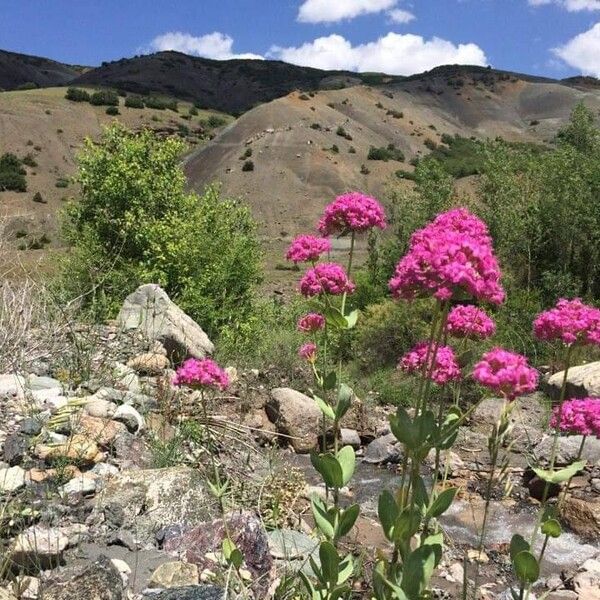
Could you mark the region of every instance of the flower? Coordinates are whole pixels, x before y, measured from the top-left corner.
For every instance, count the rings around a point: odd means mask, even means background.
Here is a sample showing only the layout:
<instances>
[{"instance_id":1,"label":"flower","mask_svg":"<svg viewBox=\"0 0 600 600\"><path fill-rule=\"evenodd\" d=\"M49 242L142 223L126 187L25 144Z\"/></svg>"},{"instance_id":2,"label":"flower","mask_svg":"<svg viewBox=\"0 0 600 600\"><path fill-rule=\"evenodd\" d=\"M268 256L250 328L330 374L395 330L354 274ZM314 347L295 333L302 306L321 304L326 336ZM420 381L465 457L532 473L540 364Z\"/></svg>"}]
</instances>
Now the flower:
<instances>
[{"instance_id":1,"label":"flower","mask_svg":"<svg viewBox=\"0 0 600 600\"><path fill-rule=\"evenodd\" d=\"M335 295L340 295L346 293L352 293L356 287L349 279L343 267L335 263L321 263L306 272L300 282L300 290L303 295L307 297L312 297L324 293Z\"/></svg>"},{"instance_id":2,"label":"flower","mask_svg":"<svg viewBox=\"0 0 600 600\"><path fill-rule=\"evenodd\" d=\"M508 400L512 400L518 396L535 390L538 383L538 372L529 365L526 357L500 348L494 348L484 354L481 361L474 366L473 377L477 382L505 396Z\"/></svg>"},{"instance_id":3,"label":"flower","mask_svg":"<svg viewBox=\"0 0 600 600\"><path fill-rule=\"evenodd\" d=\"M298 351L298 355L303 358L310 362L314 362L316 359L316 355L317 347L315 343L311 342L307 342L300 347Z\"/></svg>"},{"instance_id":4,"label":"flower","mask_svg":"<svg viewBox=\"0 0 600 600\"><path fill-rule=\"evenodd\" d=\"M578 343L583 345L588 344L600 345L600 310L594 307L585 304L577 298L572 300L560 299L554 308L543 312L536 317L533 324L534 335L539 339L548 341L559 340L568 345Z\"/></svg>"},{"instance_id":5,"label":"flower","mask_svg":"<svg viewBox=\"0 0 600 600\"><path fill-rule=\"evenodd\" d=\"M450 381L460 380L461 376L461 372L453 349L449 346L438 346L434 362L433 359L433 349L429 351L429 343L424 341L419 343L403 356L398 366L402 370L408 373L422 372L428 353L429 352L430 356L428 362L427 374L431 371L430 376L431 380L440 385L444 385Z\"/></svg>"},{"instance_id":6,"label":"flower","mask_svg":"<svg viewBox=\"0 0 600 600\"><path fill-rule=\"evenodd\" d=\"M204 359L200 360L192 358L187 360L177 369L176 374L173 380L173 384L178 386L185 385L194 388L210 387L222 390L229 386L229 378L226 372L214 361L210 359Z\"/></svg>"},{"instance_id":7,"label":"flower","mask_svg":"<svg viewBox=\"0 0 600 600\"><path fill-rule=\"evenodd\" d=\"M484 310L473 305L458 305L449 312L447 320L446 329L449 335L458 338L483 339L490 337L495 333L496 327L494 322L487 314Z\"/></svg>"},{"instance_id":8,"label":"flower","mask_svg":"<svg viewBox=\"0 0 600 600\"><path fill-rule=\"evenodd\" d=\"M321 255L331 250L331 244L329 240L324 238L320 238L310 235L300 235L295 238L290 245L286 254L286 259L295 262L293 263L312 261L318 260Z\"/></svg>"},{"instance_id":9,"label":"flower","mask_svg":"<svg viewBox=\"0 0 600 600\"><path fill-rule=\"evenodd\" d=\"M551 428L557 428L564 433L581 435L585 436L589 435L593 435L600 439L600 398L593 398L590 397L582 399L573 399L565 401L561 406L555 407L550 423Z\"/></svg>"},{"instance_id":10,"label":"flower","mask_svg":"<svg viewBox=\"0 0 600 600\"><path fill-rule=\"evenodd\" d=\"M325 317L319 313L308 313L300 318L298 321L297 328L300 331L306 333L314 332L323 329L325 325Z\"/></svg>"},{"instance_id":11,"label":"flower","mask_svg":"<svg viewBox=\"0 0 600 600\"><path fill-rule=\"evenodd\" d=\"M440 300L469 297L498 304L503 302L505 294L500 282L500 271L485 224L479 219L464 209L456 209L440 215L431 223L412 235L408 253L397 264L394 275L388 284L394 298L413 299L419 296L432 295Z\"/></svg>"},{"instance_id":12,"label":"flower","mask_svg":"<svg viewBox=\"0 0 600 600\"><path fill-rule=\"evenodd\" d=\"M383 207L376 199L358 192L353 192L339 196L326 207L323 217L319 221L318 228L322 235L331 235L337 233L343 234L349 231L360 233L375 227L382 229L386 228L385 213Z\"/></svg>"}]
</instances>

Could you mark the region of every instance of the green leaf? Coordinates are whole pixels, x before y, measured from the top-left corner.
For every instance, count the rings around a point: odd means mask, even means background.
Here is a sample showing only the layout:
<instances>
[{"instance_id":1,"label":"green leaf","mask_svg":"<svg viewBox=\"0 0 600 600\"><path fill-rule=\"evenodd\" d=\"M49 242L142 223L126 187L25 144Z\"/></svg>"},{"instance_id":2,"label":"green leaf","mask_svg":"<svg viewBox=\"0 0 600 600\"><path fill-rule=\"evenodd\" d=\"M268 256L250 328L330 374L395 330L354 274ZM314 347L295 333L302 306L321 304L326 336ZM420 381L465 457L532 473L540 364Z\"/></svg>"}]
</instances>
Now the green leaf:
<instances>
[{"instance_id":1,"label":"green leaf","mask_svg":"<svg viewBox=\"0 0 600 600\"><path fill-rule=\"evenodd\" d=\"M393 536L395 542L403 541L407 541L418 531L421 521L421 512L417 507L413 508L409 506L402 511L394 523Z\"/></svg>"},{"instance_id":2,"label":"green leaf","mask_svg":"<svg viewBox=\"0 0 600 600\"><path fill-rule=\"evenodd\" d=\"M323 383L323 389L327 391L335 389L335 388L337 384L337 375L335 371L332 371L324 378Z\"/></svg>"},{"instance_id":3,"label":"green leaf","mask_svg":"<svg viewBox=\"0 0 600 600\"><path fill-rule=\"evenodd\" d=\"M541 530L543 534L553 538L556 538L560 536L562 532L561 524L555 519L549 519L542 524Z\"/></svg>"},{"instance_id":4,"label":"green leaf","mask_svg":"<svg viewBox=\"0 0 600 600\"><path fill-rule=\"evenodd\" d=\"M222 549L223 555L226 561L231 564L236 568L239 569L243 563L243 556L241 552L230 538L225 538L222 543Z\"/></svg>"},{"instance_id":5,"label":"green leaf","mask_svg":"<svg viewBox=\"0 0 600 600\"><path fill-rule=\"evenodd\" d=\"M340 311L339 309L332 307L326 307L324 311L323 311L326 318L327 325L333 328L342 330L347 328L347 323L346 319Z\"/></svg>"},{"instance_id":6,"label":"green leaf","mask_svg":"<svg viewBox=\"0 0 600 600\"><path fill-rule=\"evenodd\" d=\"M338 580L340 559L335 547L328 540L321 543L319 550L319 556L321 564L321 570L324 580L334 586Z\"/></svg>"},{"instance_id":7,"label":"green leaf","mask_svg":"<svg viewBox=\"0 0 600 600\"><path fill-rule=\"evenodd\" d=\"M340 421L346 413L350 407L354 394L353 390L346 384L342 383L340 386L338 393L338 400L335 409L335 416L338 421Z\"/></svg>"},{"instance_id":8,"label":"green leaf","mask_svg":"<svg viewBox=\"0 0 600 600\"><path fill-rule=\"evenodd\" d=\"M511 540L509 550L512 563L516 555L522 551L528 551L530 548L530 544L519 534L514 534Z\"/></svg>"},{"instance_id":9,"label":"green leaf","mask_svg":"<svg viewBox=\"0 0 600 600\"><path fill-rule=\"evenodd\" d=\"M579 471L585 467L586 462L585 460L576 462L563 469L556 471L552 471L535 468L533 470L539 478L549 483L558 484L566 481L570 479Z\"/></svg>"},{"instance_id":10,"label":"green leaf","mask_svg":"<svg viewBox=\"0 0 600 600\"><path fill-rule=\"evenodd\" d=\"M342 486L345 486L351 479L355 469L356 459L354 449L350 446L345 446L338 451L336 458L339 465L342 471Z\"/></svg>"},{"instance_id":11,"label":"green leaf","mask_svg":"<svg viewBox=\"0 0 600 600\"><path fill-rule=\"evenodd\" d=\"M412 420L406 411L403 407L398 407L396 414L389 417L390 427L392 432L396 438L410 450L416 449L418 445L418 440Z\"/></svg>"},{"instance_id":12,"label":"green leaf","mask_svg":"<svg viewBox=\"0 0 600 600\"><path fill-rule=\"evenodd\" d=\"M359 310L355 310L346 316L346 327L347 329L351 329L355 327L358 319L359 314Z\"/></svg>"},{"instance_id":13,"label":"green leaf","mask_svg":"<svg viewBox=\"0 0 600 600\"><path fill-rule=\"evenodd\" d=\"M333 522L322 499L315 495L311 499L311 508L317 527L324 536L328 539L333 539L335 534Z\"/></svg>"},{"instance_id":14,"label":"green leaf","mask_svg":"<svg viewBox=\"0 0 600 600\"><path fill-rule=\"evenodd\" d=\"M440 533L430 535L424 539L422 545L428 545L433 547L434 549L436 559L435 564L436 568L442 558L444 537L442 532L438 532Z\"/></svg>"},{"instance_id":15,"label":"green leaf","mask_svg":"<svg viewBox=\"0 0 600 600\"><path fill-rule=\"evenodd\" d=\"M441 450L446 450L453 446L459 433L459 427L462 421L462 417L459 409L452 408L440 428L435 446Z\"/></svg>"},{"instance_id":16,"label":"green leaf","mask_svg":"<svg viewBox=\"0 0 600 600\"><path fill-rule=\"evenodd\" d=\"M338 579L337 583L342 584L349 579L352 575L354 571L354 563L353 558L350 553L340 564Z\"/></svg>"},{"instance_id":17,"label":"green leaf","mask_svg":"<svg viewBox=\"0 0 600 600\"><path fill-rule=\"evenodd\" d=\"M328 487L335 488L339 488L343 487L343 471L337 459L330 453L322 454L312 451L310 455L312 464L316 470L320 473Z\"/></svg>"},{"instance_id":18,"label":"green leaf","mask_svg":"<svg viewBox=\"0 0 600 600\"><path fill-rule=\"evenodd\" d=\"M402 588L410 600L418 600L426 588L435 568L436 560L436 552L434 546L424 545L418 548L409 554L403 566Z\"/></svg>"},{"instance_id":19,"label":"green leaf","mask_svg":"<svg viewBox=\"0 0 600 600\"><path fill-rule=\"evenodd\" d=\"M458 490L458 488L448 488L440 493L435 499L427 512L427 518L436 518L443 514L451 505Z\"/></svg>"},{"instance_id":20,"label":"green leaf","mask_svg":"<svg viewBox=\"0 0 600 600\"><path fill-rule=\"evenodd\" d=\"M329 404L319 397L314 395L313 398L318 407L324 415L332 421L335 419L335 415L333 409Z\"/></svg>"},{"instance_id":21,"label":"green leaf","mask_svg":"<svg viewBox=\"0 0 600 600\"><path fill-rule=\"evenodd\" d=\"M358 504L354 504L344 510L341 511L339 517L336 538L342 537L350 531L354 525L359 515L360 510L360 506Z\"/></svg>"},{"instance_id":22,"label":"green leaf","mask_svg":"<svg viewBox=\"0 0 600 600\"><path fill-rule=\"evenodd\" d=\"M539 577L540 570L538 562L531 552L527 550L522 550L515 555L513 559L513 564L517 578L523 583L534 583Z\"/></svg>"},{"instance_id":23,"label":"green leaf","mask_svg":"<svg viewBox=\"0 0 600 600\"><path fill-rule=\"evenodd\" d=\"M383 561L379 561L373 571L373 591L377 600L388 600L392 598L395 600L408 600L402 589L395 583L391 581L386 572L386 563Z\"/></svg>"},{"instance_id":24,"label":"green leaf","mask_svg":"<svg viewBox=\"0 0 600 600\"><path fill-rule=\"evenodd\" d=\"M429 504L429 498L427 490L422 477L416 474L412 481L414 498L416 503L422 510L424 513L426 508Z\"/></svg>"},{"instance_id":25,"label":"green leaf","mask_svg":"<svg viewBox=\"0 0 600 600\"><path fill-rule=\"evenodd\" d=\"M393 541L393 529L395 522L399 515L399 509L392 493L388 490L383 490L379 496L378 503L378 516L384 532L388 540Z\"/></svg>"}]
</instances>

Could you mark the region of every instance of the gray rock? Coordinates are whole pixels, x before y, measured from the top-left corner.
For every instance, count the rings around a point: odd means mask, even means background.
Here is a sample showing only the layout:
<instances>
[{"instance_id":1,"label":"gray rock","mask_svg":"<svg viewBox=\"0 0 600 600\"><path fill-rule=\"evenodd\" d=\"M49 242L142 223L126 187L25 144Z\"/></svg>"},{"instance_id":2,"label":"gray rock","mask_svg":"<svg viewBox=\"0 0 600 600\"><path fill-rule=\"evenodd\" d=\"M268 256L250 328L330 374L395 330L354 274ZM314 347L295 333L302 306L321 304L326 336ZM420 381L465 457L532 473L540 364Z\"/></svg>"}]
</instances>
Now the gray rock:
<instances>
[{"instance_id":1,"label":"gray rock","mask_svg":"<svg viewBox=\"0 0 600 600\"><path fill-rule=\"evenodd\" d=\"M567 377L566 398L581 397L596 397L600 396L600 361L590 363L569 368ZM551 376L543 385L544 389L553 400L557 401L560 397L560 393L564 376L564 370Z\"/></svg>"},{"instance_id":2,"label":"gray rock","mask_svg":"<svg viewBox=\"0 0 600 600\"><path fill-rule=\"evenodd\" d=\"M60 394L63 392L63 384L58 380L50 377L31 375L26 378L27 388L32 391L52 389L58 389Z\"/></svg>"},{"instance_id":3,"label":"gray rock","mask_svg":"<svg viewBox=\"0 0 600 600\"><path fill-rule=\"evenodd\" d=\"M360 435L356 430L352 429L344 428L340 428L340 441L341 445L349 445L356 449L360 447L361 443Z\"/></svg>"},{"instance_id":4,"label":"gray rock","mask_svg":"<svg viewBox=\"0 0 600 600\"><path fill-rule=\"evenodd\" d=\"M72 479L66 484L60 487L59 490L63 495L72 495L91 496L96 492L97 486L95 478L79 476Z\"/></svg>"},{"instance_id":5,"label":"gray rock","mask_svg":"<svg viewBox=\"0 0 600 600\"><path fill-rule=\"evenodd\" d=\"M35 436L40 434L42 429L42 424L39 419L28 417L21 422L20 427L20 431L23 435L28 436Z\"/></svg>"},{"instance_id":6,"label":"gray rock","mask_svg":"<svg viewBox=\"0 0 600 600\"><path fill-rule=\"evenodd\" d=\"M157 594L153 594L147 598L154 600L225 600L225 590L216 586L208 585L193 586L174 588L162 591Z\"/></svg>"},{"instance_id":7,"label":"gray rock","mask_svg":"<svg viewBox=\"0 0 600 600\"><path fill-rule=\"evenodd\" d=\"M3 448L3 455L4 459L11 467L21 463L26 453L29 446L29 442L23 435L17 434L9 434L6 438Z\"/></svg>"},{"instance_id":8,"label":"gray rock","mask_svg":"<svg viewBox=\"0 0 600 600\"><path fill-rule=\"evenodd\" d=\"M128 430L136 433L143 430L145 427L145 423L144 419L134 407L130 405L125 404L118 407L112 417L113 420L125 424Z\"/></svg>"},{"instance_id":9,"label":"gray rock","mask_svg":"<svg viewBox=\"0 0 600 600\"><path fill-rule=\"evenodd\" d=\"M197 565L178 561L164 563L157 568L151 576L150 585L157 588L171 588L193 586L199 584L199 574Z\"/></svg>"},{"instance_id":10,"label":"gray rock","mask_svg":"<svg viewBox=\"0 0 600 600\"><path fill-rule=\"evenodd\" d=\"M269 532L269 547L272 557L276 559L292 560L297 559L303 559L312 554L319 545L319 541L295 530L285 529L280 529Z\"/></svg>"},{"instance_id":11,"label":"gray rock","mask_svg":"<svg viewBox=\"0 0 600 600\"><path fill-rule=\"evenodd\" d=\"M90 416L98 418L112 418L112 417L117 409L117 404L106 399L90 396L83 408L84 412Z\"/></svg>"},{"instance_id":12,"label":"gray rock","mask_svg":"<svg viewBox=\"0 0 600 600\"><path fill-rule=\"evenodd\" d=\"M169 298L165 291L156 284L147 284L141 286L133 293L127 297L118 316L118 322L125 330L138 329L144 333L146 337L153 341L160 341L171 355L180 360L188 356L202 358L214 351L214 346L202 328L187 315L173 302Z\"/></svg>"},{"instance_id":13,"label":"gray rock","mask_svg":"<svg viewBox=\"0 0 600 600\"><path fill-rule=\"evenodd\" d=\"M370 464L376 464L399 463L402 459L403 455L402 446L392 432L372 441L366 448L363 461Z\"/></svg>"},{"instance_id":14,"label":"gray rock","mask_svg":"<svg viewBox=\"0 0 600 600\"><path fill-rule=\"evenodd\" d=\"M22 376L13 374L0 374L0 398L5 397L16 397L23 398L26 385L26 381Z\"/></svg>"},{"instance_id":15,"label":"gray rock","mask_svg":"<svg viewBox=\"0 0 600 600\"><path fill-rule=\"evenodd\" d=\"M575 436L560 436L558 443L558 448L556 460L556 465L568 465L575 461L582 441L582 436ZM600 440L592 436L588 436L585 443L582 458L592 465L600 463ZM550 435L544 437L536 447L535 445L534 453L537 458L543 462L548 462L551 455L554 442L554 437Z\"/></svg>"},{"instance_id":16,"label":"gray rock","mask_svg":"<svg viewBox=\"0 0 600 600\"><path fill-rule=\"evenodd\" d=\"M121 363L116 363L113 374L115 378L115 388L121 390L133 393L141 393L142 389L138 376L134 370L126 365Z\"/></svg>"},{"instance_id":17,"label":"gray rock","mask_svg":"<svg viewBox=\"0 0 600 600\"><path fill-rule=\"evenodd\" d=\"M17 536L10 551L10 559L12 563L28 570L36 570L55 567L61 563L63 553L70 543L68 538L59 528L48 528L41 526L32 526Z\"/></svg>"},{"instance_id":18,"label":"gray rock","mask_svg":"<svg viewBox=\"0 0 600 600\"><path fill-rule=\"evenodd\" d=\"M268 417L276 426L279 433L290 437L287 439L296 452L303 453L308 452L316 446L321 429L322 414L313 399L301 393L289 388L274 388L271 392L265 408Z\"/></svg>"},{"instance_id":19,"label":"gray rock","mask_svg":"<svg viewBox=\"0 0 600 600\"><path fill-rule=\"evenodd\" d=\"M0 469L0 492L14 492L25 486L26 480L26 473L20 466L11 466L13 467Z\"/></svg>"}]
</instances>

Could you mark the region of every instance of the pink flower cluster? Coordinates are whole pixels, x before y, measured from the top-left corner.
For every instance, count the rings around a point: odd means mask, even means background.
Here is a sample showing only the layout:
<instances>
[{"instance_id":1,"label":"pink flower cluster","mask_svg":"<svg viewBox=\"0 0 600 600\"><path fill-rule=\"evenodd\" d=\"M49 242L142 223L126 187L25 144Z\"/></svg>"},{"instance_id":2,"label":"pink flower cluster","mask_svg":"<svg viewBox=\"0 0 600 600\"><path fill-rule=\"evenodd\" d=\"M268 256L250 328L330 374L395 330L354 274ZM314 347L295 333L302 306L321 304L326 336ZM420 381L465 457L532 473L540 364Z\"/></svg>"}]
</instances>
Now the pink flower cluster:
<instances>
[{"instance_id":1,"label":"pink flower cluster","mask_svg":"<svg viewBox=\"0 0 600 600\"><path fill-rule=\"evenodd\" d=\"M298 320L297 327L298 330L304 333L309 333L317 331L323 329L325 326L325 318L322 314L313 312L307 314L303 316Z\"/></svg>"},{"instance_id":2,"label":"pink flower cluster","mask_svg":"<svg viewBox=\"0 0 600 600\"><path fill-rule=\"evenodd\" d=\"M568 345L578 343L600 345L600 309L585 304L577 298L572 300L560 299L554 308L543 312L534 320L533 326L534 334L538 339L548 341L559 340Z\"/></svg>"},{"instance_id":3,"label":"pink flower cluster","mask_svg":"<svg viewBox=\"0 0 600 600\"><path fill-rule=\"evenodd\" d=\"M433 350L430 351L427 369L428 374L431 370L430 379L439 385L443 385L451 381L455 381L461 379L461 372L455 355L453 349L449 346L439 346L435 355L435 360L433 360ZM427 359L428 349L428 342L420 342L401 358L398 368L408 373L418 373L422 372Z\"/></svg>"},{"instance_id":4,"label":"pink flower cluster","mask_svg":"<svg viewBox=\"0 0 600 600\"><path fill-rule=\"evenodd\" d=\"M300 347L298 351L298 355L306 360L310 362L315 362L316 358L317 347L315 343L311 342L307 342Z\"/></svg>"},{"instance_id":5,"label":"pink flower cluster","mask_svg":"<svg viewBox=\"0 0 600 600\"><path fill-rule=\"evenodd\" d=\"M331 250L331 244L329 240L324 238L320 238L310 235L300 235L293 240L287 252L286 256L287 260L293 261L295 263L311 261L315 261L319 259L321 255Z\"/></svg>"},{"instance_id":6,"label":"pink flower cluster","mask_svg":"<svg viewBox=\"0 0 600 600\"><path fill-rule=\"evenodd\" d=\"M554 409L552 418L550 424L551 428L557 428L564 433L581 435L585 436L592 435L600 439L600 398L585 398L583 399L573 399L566 401L562 404L562 408L558 406Z\"/></svg>"},{"instance_id":7,"label":"pink flower cluster","mask_svg":"<svg viewBox=\"0 0 600 600\"><path fill-rule=\"evenodd\" d=\"M480 339L480 340L488 338L495 334L496 327L494 321L490 318L484 310L473 305L457 305L448 314L446 329L449 335L458 338Z\"/></svg>"},{"instance_id":8,"label":"pink flower cluster","mask_svg":"<svg viewBox=\"0 0 600 600\"><path fill-rule=\"evenodd\" d=\"M349 231L359 233L364 232L374 227L384 229L386 225L384 209L378 201L373 198L358 192L353 192L339 196L326 207L324 214L318 224L318 228L322 235L328 236L337 233L343 234Z\"/></svg>"},{"instance_id":9,"label":"pink flower cluster","mask_svg":"<svg viewBox=\"0 0 600 600\"><path fill-rule=\"evenodd\" d=\"M200 360L192 358L185 361L177 370L172 383L177 386L186 385L193 388L199 388L210 387L223 390L229 386L229 378L226 372L214 361L210 359L204 359Z\"/></svg>"},{"instance_id":10,"label":"pink flower cluster","mask_svg":"<svg viewBox=\"0 0 600 600\"><path fill-rule=\"evenodd\" d=\"M526 357L500 348L494 348L483 355L482 360L474 366L473 377L477 382L505 396L508 400L512 400L518 396L534 391L538 383L538 372L529 365Z\"/></svg>"},{"instance_id":11,"label":"pink flower cluster","mask_svg":"<svg viewBox=\"0 0 600 600\"><path fill-rule=\"evenodd\" d=\"M397 298L412 299L421 296L432 295L440 300L458 299L469 297L497 304L503 303L505 295L500 282L500 269L492 247L492 242L485 224L462 207L441 214L432 222L412 235L408 253L401 259L389 284L393 296Z\"/></svg>"},{"instance_id":12,"label":"pink flower cluster","mask_svg":"<svg viewBox=\"0 0 600 600\"><path fill-rule=\"evenodd\" d=\"M334 263L320 263L306 272L300 282L300 291L306 297L313 297L324 293L332 295L340 295L346 293L351 293L355 290L355 285L348 277L344 268L338 264Z\"/></svg>"}]
</instances>

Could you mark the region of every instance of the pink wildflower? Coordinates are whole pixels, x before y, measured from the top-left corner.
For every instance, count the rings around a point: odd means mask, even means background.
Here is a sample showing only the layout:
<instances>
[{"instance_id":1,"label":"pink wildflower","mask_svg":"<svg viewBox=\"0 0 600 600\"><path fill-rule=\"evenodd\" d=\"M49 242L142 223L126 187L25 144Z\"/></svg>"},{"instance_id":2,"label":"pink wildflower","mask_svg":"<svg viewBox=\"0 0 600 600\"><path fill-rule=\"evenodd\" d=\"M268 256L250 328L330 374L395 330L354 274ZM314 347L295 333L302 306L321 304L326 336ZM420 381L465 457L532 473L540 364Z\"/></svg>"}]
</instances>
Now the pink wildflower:
<instances>
[{"instance_id":1,"label":"pink wildflower","mask_svg":"<svg viewBox=\"0 0 600 600\"><path fill-rule=\"evenodd\" d=\"M229 384L229 378L226 372L221 368L212 359L204 359L200 360L192 358L187 360L177 369L176 374L173 380L173 384L178 386L185 385L194 388L212 387L223 391Z\"/></svg>"},{"instance_id":2,"label":"pink wildflower","mask_svg":"<svg viewBox=\"0 0 600 600\"><path fill-rule=\"evenodd\" d=\"M505 396L508 400L512 400L518 396L534 391L538 383L538 372L529 365L526 357L500 348L494 348L483 355L482 360L474 366L473 377L477 382Z\"/></svg>"},{"instance_id":3,"label":"pink wildflower","mask_svg":"<svg viewBox=\"0 0 600 600\"><path fill-rule=\"evenodd\" d=\"M317 346L312 342L307 342L300 347L298 351L298 355L303 358L310 362L314 362L316 360L316 356Z\"/></svg>"},{"instance_id":4,"label":"pink wildflower","mask_svg":"<svg viewBox=\"0 0 600 600\"><path fill-rule=\"evenodd\" d=\"M500 283L500 271L485 224L476 217L464 209L456 209L440 215L430 224L413 234L408 253L401 259L389 284L392 295L397 298L413 299L419 296L432 295L440 300L458 299L468 297L499 304L504 301L504 291Z\"/></svg>"},{"instance_id":5,"label":"pink wildflower","mask_svg":"<svg viewBox=\"0 0 600 600\"><path fill-rule=\"evenodd\" d=\"M340 295L346 293L352 293L356 287L349 279L343 267L335 263L321 263L306 272L300 282L300 290L303 295L307 297L312 297L324 293L334 295Z\"/></svg>"},{"instance_id":6,"label":"pink wildflower","mask_svg":"<svg viewBox=\"0 0 600 600\"><path fill-rule=\"evenodd\" d=\"M487 314L484 310L473 305L456 305L450 312L448 316L446 328L449 335L458 338L483 339L490 337L495 333L496 327L494 322Z\"/></svg>"},{"instance_id":7,"label":"pink wildflower","mask_svg":"<svg viewBox=\"0 0 600 600\"><path fill-rule=\"evenodd\" d=\"M337 233L343 234L349 231L358 233L367 231L375 226L383 230L386 226L384 209L378 201L373 198L358 192L354 192L339 196L330 204L326 208L323 216L319 222L318 229L324 235L331 235Z\"/></svg>"},{"instance_id":8,"label":"pink wildflower","mask_svg":"<svg viewBox=\"0 0 600 600\"><path fill-rule=\"evenodd\" d=\"M581 435L585 436L589 435L593 435L600 439L600 398L585 398L583 399L573 399L565 401L561 407L555 407L550 424L551 428L557 428L564 433Z\"/></svg>"},{"instance_id":9,"label":"pink wildflower","mask_svg":"<svg viewBox=\"0 0 600 600\"><path fill-rule=\"evenodd\" d=\"M427 369L427 374L431 370L430 379L439 385L443 385L451 381L455 381L461 379L461 372L453 350L450 346L438 346L434 362L433 359L433 348L430 353ZM401 358L398 367L408 373L419 373L423 371L428 352L428 342L420 342Z\"/></svg>"},{"instance_id":10,"label":"pink wildflower","mask_svg":"<svg viewBox=\"0 0 600 600\"><path fill-rule=\"evenodd\" d=\"M294 263L312 261L318 260L321 255L331 250L331 244L329 240L324 238L320 238L310 235L300 235L293 240L287 252L286 256L287 260L293 261Z\"/></svg>"},{"instance_id":11,"label":"pink wildflower","mask_svg":"<svg viewBox=\"0 0 600 600\"><path fill-rule=\"evenodd\" d=\"M568 345L577 343L582 345L589 344L600 345L600 309L585 304L578 298L572 300L560 299L554 308L543 312L533 322L534 335L539 339L548 341L559 340Z\"/></svg>"},{"instance_id":12,"label":"pink wildflower","mask_svg":"<svg viewBox=\"0 0 600 600\"><path fill-rule=\"evenodd\" d=\"M324 316L319 313L308 313L300 318L298 321L297 327L299 331L306 333L314 332L323 329L325 325L325 320Z\"/></svg>"}]
</instances>

